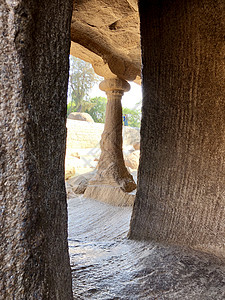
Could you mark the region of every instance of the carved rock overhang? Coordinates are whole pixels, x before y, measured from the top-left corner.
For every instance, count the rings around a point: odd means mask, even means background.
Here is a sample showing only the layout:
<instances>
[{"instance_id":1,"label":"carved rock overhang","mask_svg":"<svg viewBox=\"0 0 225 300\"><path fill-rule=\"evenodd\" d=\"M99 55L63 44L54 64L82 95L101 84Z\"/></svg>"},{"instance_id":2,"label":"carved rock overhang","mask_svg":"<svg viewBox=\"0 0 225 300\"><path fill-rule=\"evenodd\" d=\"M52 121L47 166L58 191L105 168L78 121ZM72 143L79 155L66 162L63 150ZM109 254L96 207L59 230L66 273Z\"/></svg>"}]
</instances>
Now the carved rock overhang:
<instances>
[{"instance_id":1,"label":"carved rock overhang","mask_svg":"<svg viewBox=\"0 0 225 300\"><path fill-rule=\"evenodd\" d=\"M139 17L137 0L74 0L71 28L71 55L79 58L91 63L96 73L105 78L111 78L118 77L123 79L141 84L141 55L140 40Z\"/></svg>"}]
</instances>

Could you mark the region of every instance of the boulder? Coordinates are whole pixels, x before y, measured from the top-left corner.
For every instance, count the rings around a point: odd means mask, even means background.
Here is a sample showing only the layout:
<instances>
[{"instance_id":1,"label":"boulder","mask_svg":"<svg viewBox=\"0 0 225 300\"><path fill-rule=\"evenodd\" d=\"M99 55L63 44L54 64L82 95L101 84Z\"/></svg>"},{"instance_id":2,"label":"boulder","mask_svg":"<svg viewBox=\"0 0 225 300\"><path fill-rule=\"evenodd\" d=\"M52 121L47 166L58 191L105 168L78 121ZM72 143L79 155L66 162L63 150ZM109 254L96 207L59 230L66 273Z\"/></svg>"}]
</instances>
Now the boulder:
<instances>
[{"instance_id":1,"label":"boulder","mask_svg":"<svg viewBox=\"0 0 225 300\"><path fill-rule=\"evenodd\" d=\"M94 123L94 121L92 117L87 113L75 112L73 112L69 114L68 119L83 121Z\"/></svg>"},{"instance_id":2,"label":"boulder","mask_svg":"<svg viewBox=\"0 0 225 300\"><path fill-rule=\"evenodd\" d=\"M140 150L140 142L137 142L133 144L133 148L136 150Z\"/></svg>"},{"instance_id":3,"label":"boulder","mask_svg":"<svg viewBox=\"0 0 225 300\"><path fill-rule=\"evenodd\" d=\"M69 190L69 191L71 195L71 191L75 194L83 194L85 191L87 187L89 180L95 175L96 171L92 171L75 177L70 178L67 182L68 185L70 186L71 190Z\"/></svg>"},{"instance_id":4,"label":"boulder","mask_svg":"<svg viewBox=\"0 0 225 300\"><path fill-rule=\"evenodd\" d=\"M136 150L134 151L125 158L125 165L130 168L133 169L138 169L139 163L140 154L140 150Z\"/></svg>"},{"instance_id":5,"label":"boulder","mask_svg":"<svg viewBox=\"0 0 225 300\"><path fill-rule=\"evenodd\" d=\"M65 183L67 196L68 199L75 198L77 195L73 192L72 187L68 182Z\"/></svg>"}]
</instances>

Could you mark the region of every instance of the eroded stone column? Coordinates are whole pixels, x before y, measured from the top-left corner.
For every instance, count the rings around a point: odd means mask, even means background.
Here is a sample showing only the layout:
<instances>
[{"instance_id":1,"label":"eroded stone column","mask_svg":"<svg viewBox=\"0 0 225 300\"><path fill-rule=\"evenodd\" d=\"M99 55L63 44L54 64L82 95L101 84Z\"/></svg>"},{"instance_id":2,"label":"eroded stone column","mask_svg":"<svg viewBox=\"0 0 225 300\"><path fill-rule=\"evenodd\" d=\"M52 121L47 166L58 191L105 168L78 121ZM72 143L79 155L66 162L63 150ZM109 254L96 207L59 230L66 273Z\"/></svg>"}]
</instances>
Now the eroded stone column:
<instances>
[{"instance_id":1,"label":"eroded stone column","mask_svg":"<svg viewBox=\"0 0 225 300\"><path fill-rule=\"evenodd\" d=\"M130 87L129 83L124 80L117 78L112 79L107 79L100 83L100 89L106 92L108 100L106 110L106 116L104 132L103 132L100 145L101 145L101 154L98 166L98 170L96 175L90 182L85 194L85 196L108 202L112 204L116 204L123 205L127 204L128 199L125 200L124 197L127 198L127 193L132 191L137 187L132 176L128 171L125 165L122 150L122 109L121 100L124 92L129 91Z\"/></svg>"}]
</instances>

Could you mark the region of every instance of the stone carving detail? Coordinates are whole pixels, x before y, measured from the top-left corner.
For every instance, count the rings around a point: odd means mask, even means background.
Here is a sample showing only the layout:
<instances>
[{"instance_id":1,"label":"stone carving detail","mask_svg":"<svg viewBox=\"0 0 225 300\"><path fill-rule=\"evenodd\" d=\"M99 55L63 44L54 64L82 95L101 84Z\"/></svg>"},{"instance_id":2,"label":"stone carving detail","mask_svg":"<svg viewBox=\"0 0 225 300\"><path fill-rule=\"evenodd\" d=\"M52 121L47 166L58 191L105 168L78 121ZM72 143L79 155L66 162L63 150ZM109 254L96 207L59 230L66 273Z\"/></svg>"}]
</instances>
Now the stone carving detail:
<instances>
[{"instance_id":1,"label":"stone carving detail","mask_svg":"<svg viewBox=\"0 0 225 300\"><path fill-rule=\"evenodd\" d=\"M136 185L131 174L128 171L125 165L123 156L122 147L122 110L121 99L124 92L129 90L130 88L129 84L124 80L117 78L112 79L107 79L100 83L100 89L106 92L108 100L106 110L106 118L104 131L102 135L100 146L102 151L98 165L98 170L96 175L89 183L90 185L85 192L86 196L92 197L91 196L88 191L90 191L90 186L102 185L114 187L118 188L122 190L122 192L129 192L133 191L136 187Z\"/></svg>"},{"instance_id":2,"label":"stone carving detail","mask_svg":"<svg viewBox=\"0 0 225 300\"><path fill-rule=\"evenodd\" d=\"M108 79L119 77L125 80L133 80L140 85L141 77L141 57L139 23L138 0L115 0L110 2L106 0L84 1L74 0L74 5L71 28L71 54L84 60L91 63L96 73Z\"/></svg>"}]
</instances>

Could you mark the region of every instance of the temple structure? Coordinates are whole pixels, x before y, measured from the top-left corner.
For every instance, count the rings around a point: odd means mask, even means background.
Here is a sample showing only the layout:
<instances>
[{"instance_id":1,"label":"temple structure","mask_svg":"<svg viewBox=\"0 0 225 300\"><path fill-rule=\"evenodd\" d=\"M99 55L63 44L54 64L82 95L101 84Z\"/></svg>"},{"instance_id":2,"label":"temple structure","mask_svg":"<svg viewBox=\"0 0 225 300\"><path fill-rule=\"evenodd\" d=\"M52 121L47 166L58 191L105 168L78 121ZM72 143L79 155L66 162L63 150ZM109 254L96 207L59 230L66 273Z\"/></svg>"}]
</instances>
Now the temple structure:
<instances>
[{"instance_id":1,"label":"temple structure","mask_svg":"<svg viewBox=\"0 0 225 300\"><path fill-rule=\"evenodd\" d=\"M141 133L141 153L138 177L137 193L134 205L129 236L134 239L144 239L167 245L176 245L205 252L224 259L225 255L225 181L225 103L224 36L225 4L223 0L212 1L160 0L139 1L139 8L136 0L104 0L76 1L69 0L35 1L15 0L2 3L2 40L0 54L2 69L1 132L0 140L2 197L1 202L1 266L2 270L1 290L4 299L72 299L71 276L67 240L67 209L64 176L64 167L66 132L66 104L69 67L69 53L92 63L96 73L104 77L101 88L106 91L108 100L105 130L102 139L102 152L97 176L91 181L89 191L94 194L110 183L115 190L125 193L136 187L133 180L125 168L121 152L121 95L130 88L127 81L140 82L142 68L143 97Z\"/></svg>"}]
</instances>

